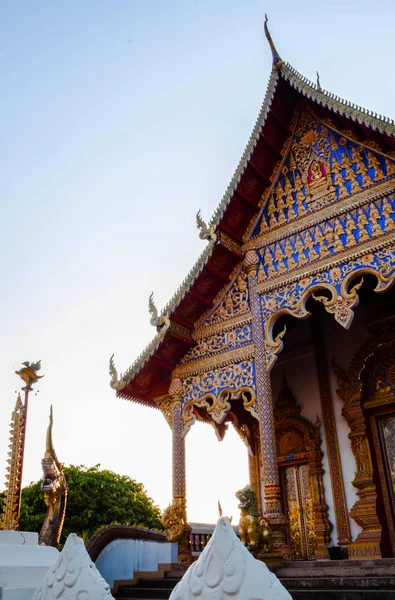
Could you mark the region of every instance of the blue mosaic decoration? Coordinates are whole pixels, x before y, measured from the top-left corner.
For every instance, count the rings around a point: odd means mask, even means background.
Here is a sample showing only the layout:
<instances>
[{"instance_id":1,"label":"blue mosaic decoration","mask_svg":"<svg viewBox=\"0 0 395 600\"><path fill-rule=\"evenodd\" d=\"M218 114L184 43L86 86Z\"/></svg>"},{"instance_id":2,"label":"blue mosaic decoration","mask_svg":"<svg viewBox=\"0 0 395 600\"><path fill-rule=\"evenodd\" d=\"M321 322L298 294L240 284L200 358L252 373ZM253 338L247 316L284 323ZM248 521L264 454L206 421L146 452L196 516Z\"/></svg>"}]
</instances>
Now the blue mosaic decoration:
<instances>
[{"instance_id":1,"label":"blue mosaic decoration","mask_svg":"<svg viewBox=\"0 0 395 600\"><path fill-rule=\"evenodd\" d=\"M305 108L300 114L288 156L281 170L258 223L252 233L252 237L276 230L311 213L357 194L389 179L395 175L395 161L371 149L356 143L320 121Z\"/></svg>"},{"instance_id":2,"label":"blue mosaic decoration","mask_svg":"<svg viewBox=\"0 0 395 600\"><path fill-rule=\"evenodd\" d=\"M364 274L372 274L376 276L378 281L375 291L382 292L389 288L395 280L395 251L393 244L389 242L387 248L366 253L359 257L345 263L299 279L291 283L283 285L271 291L262 292L260 298L261 319L264 325L265 335L266 366L270 369L282 347L281 339L285 331L273 341L273 327L276 320L283 314L289 314L298 318L305 318L310 314L306 309L306 301L311 295L318 301L322 302L326 310L333 315L338 323L348 329L353 319L353 309L358 303L357 291L362 285ZM319 295L325 289L329 294Z\"/></svg>"}]
</instances>

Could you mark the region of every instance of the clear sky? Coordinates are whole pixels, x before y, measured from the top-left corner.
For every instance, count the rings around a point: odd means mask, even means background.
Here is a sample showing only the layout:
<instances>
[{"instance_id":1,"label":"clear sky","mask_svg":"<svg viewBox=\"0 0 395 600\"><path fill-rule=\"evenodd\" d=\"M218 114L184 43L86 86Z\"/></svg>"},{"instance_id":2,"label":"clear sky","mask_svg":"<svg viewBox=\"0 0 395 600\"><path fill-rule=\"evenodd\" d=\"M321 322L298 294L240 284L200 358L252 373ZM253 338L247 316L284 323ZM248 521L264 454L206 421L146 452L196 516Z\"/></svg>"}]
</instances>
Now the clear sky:
<instances>
[{"instance_id":1,"label":"clear sky","mask_svg":"<svg viewBox=\"0 0 395 600\"><path fill-rule=\"evenodd\" d=\"M171 433L161 413L117 399L109 386L108 361L113 351L119 371L128 368L156 332L149 324L148 297L153 289L159 309L168 301L204 247L194 223L198 208L207 220L211 217L235 169L254 124L265 92L272 62L263 30L264 12L268 12L271 32L281 56L313 81L318 68L323 87L358 104L394 118L395 81L393 76L395 3L391 0L282 1L242 0L70 0L66 2L17 0L0 5L0 272L1 290L0 333L0 490L4 479L9 420L20 381L14 372L22 361L42 359L44 377L30 403L24 483L40 478L50 402L54 407L54 443L62 462L106 467L144 482L148 492L163 509L171 499ZM248 482L246 449L233 431L219 444L211 427L196 424L187 439L189 519L193 521L214 521L219 498L226 514L237 514L234 492Z\"/></svg>"}]
</instances>

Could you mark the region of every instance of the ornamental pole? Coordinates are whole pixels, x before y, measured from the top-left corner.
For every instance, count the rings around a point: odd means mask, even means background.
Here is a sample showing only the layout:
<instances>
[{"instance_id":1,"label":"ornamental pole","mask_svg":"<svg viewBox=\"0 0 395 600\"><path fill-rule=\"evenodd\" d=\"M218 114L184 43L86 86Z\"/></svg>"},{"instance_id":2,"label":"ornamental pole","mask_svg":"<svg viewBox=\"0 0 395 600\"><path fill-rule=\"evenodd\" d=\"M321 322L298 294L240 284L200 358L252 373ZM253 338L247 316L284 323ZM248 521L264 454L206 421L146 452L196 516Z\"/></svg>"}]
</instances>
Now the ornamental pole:
<instances>
[{"instance_id":1,"label":"ornamental pole","mask_svg":"<svg viewBox=\"0 0 395 600\"><path fill-rule=\"evenodd\" d=\"M37 373L41 367L41 360L35 363L23 362L24 367L15 373L27 384L21 389L24 393L24 402L23 404L19 392L12 416L10 428L10 449L7 470L6 493L1 524L4 530L18 530L21 504L22 483L26 430L29 394L32 389L32 384L39 380L43 376L38 376Z\"/></svg>"}]
</instances>

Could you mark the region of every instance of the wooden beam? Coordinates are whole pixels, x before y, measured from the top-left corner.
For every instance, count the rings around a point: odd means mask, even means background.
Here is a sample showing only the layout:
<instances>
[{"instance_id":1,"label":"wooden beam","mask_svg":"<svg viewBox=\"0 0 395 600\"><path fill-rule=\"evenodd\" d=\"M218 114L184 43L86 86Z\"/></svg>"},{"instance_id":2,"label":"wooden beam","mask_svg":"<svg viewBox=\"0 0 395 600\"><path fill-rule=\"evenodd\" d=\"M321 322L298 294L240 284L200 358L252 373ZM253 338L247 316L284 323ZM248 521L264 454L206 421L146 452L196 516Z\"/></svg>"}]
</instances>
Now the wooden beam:
<instances>
[{"instance_id":1,"label":"wooden beam","mask_svg":"<svg viewBox=\"0 0 395 600\"><path fill-rule=\"evenodd\" d=\"M270 185L270 179L268 178L259 171L258 168L253 165L251 161L252 160L252 156L251 158L248 165L248 166L251 170L261 182L262 183L266 186L266 185Z\"/></svg>"},{"instance_id":2,"label":"wooden beam","mask_svg":"<svg viewBox=\"0 0 395 600\"><path fill-rule=\"evenodd\" d=\"M191 289L188 293L193 297L202 303L211 308L213 303L202 296L198 293Z\"/></svg>"},{"instance_id":3,"label":"wooden beam","mask_svg":"<svg viewBox=\"0 0 395 600\"><path fill-rule=\"evenodd\" d=\"M229 283L229 277L224 275L218 271L209 264L207 264L206 267L207 270L225 283Z\"/></svg>"},{"instance_id":4,"label":"wooden beam","mask_svg":"<svg viewBox=\"0 0 395 600\"><path fill-rule=\"evenodd\" d=\"M259 143L265 147L272 155L276 160L276 161L280 159L281 155L280 151L276 150L271 143L271 142L261 135L259 139L258 138L258 143Z\"/></svg>"},{"instance_id":5,"label":"wooden beam","mask_svg":"<svg viewBox=\"0 0 395 600\"><path fill-rule=\"evenodd\" d=\"M160 359L153 357L151 357L150 362L155 365L159 366L168 370L172 371L175 367L169 363L166 362Z\"/></svg>"},{"instance_id":6,"label":"wooden beam","mask_svg":"<svg viewBox=\"0 0 395 600\"><path fill-rule=\"evenodd\" d=\"M234 195L239 198L241 202L242 202L254 210L254 212L257 212L258 208L257 205L250 200L243 194L236 189Z\"/></svg>"},{"instance_id":7,"label":"wooden beam","mask_svg":"<svg viewBox=\"0 0 395 600\"><path fill-rule=\"evenodd\" d=\"M271 109L270 108L269 115L268 115L282 131L285 135L286 136L288 136L291 132L289 126L284 125L284 124L278 115Z\"/></svg>"},{"instance_id":8,"label":"wooden beam","mask_svg":"<svg viewBox=\"0 0 395 600\"><path fill-rule=\"evenodd\" d=\"M170 315L171 320L187 328L192 331L193 329L193 324L190 323L178 317L173 314Z\"/></svg>"},{"instance_id":9,"label":"wooden beam","mask_svg":"<svg viewBox=\"0 0 395 600\"><path fill-rule=\"evenodd\" d=\"M196 345L196 342L194 340L186 338L177 334L171 333L170 334L171 336L180 341L190 346L191 347L195 345Z\"/></svg>"},{"instance_id":10,"label":"wooden beam","mask_svg":"<svg viewBox=\"0 0 395 600\"><path fill-rule=\"evenodd\" d=\"M219 226L219 230L220 229L226 233L235 240L239 243L242 244L243 242L242 237L237 234L232 230L227 227L226 225L221 222Z\"/></svg>"}]
</instances>

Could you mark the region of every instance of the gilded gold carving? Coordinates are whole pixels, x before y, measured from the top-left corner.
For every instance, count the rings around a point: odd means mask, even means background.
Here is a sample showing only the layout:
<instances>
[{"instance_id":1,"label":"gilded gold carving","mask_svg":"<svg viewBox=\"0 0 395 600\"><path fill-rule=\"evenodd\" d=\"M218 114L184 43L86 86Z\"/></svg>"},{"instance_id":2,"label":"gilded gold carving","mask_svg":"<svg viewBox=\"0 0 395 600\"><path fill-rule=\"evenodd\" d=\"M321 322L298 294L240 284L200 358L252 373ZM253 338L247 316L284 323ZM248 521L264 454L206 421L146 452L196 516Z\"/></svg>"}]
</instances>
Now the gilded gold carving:
<instances>
[{"instance_id":1,"label":"gilded gold carving","mask_svg":"<svg viewBox=\"0 0 395 600\"><path fill-rule=\"evenodd\" d=\"M14 409L12 413L10 427L9 451L8 455L6 471L6 487L2 518L0 523L2 528L6 530L17 530L19 526L20 500L21 480L21 459L23 439L23 431L25 424L25 410L19 392L18 394Z\"/></svg>"},{"instance_id":2,"label":"gilded gold carving","mask_svg":"<svg viewBox=\"0 0 395 600\"><path fill-rule=\"evenodd\" d=\"M389 195L395 191L394 179L392 179L375 185L373 189L364 190L356 194L351 198L349 196L339 202L323 208L305 216L299 214L299 218L296 222L285 225L282 229L267 232L264 236L258 236L246 241L243 247L243 251L257 249L261 249L275 242L286 238L293 234L301 232L313 225L317 225L332 218L339 216L366 204L379 200L386 195Z\"/></svg>"},{"instance_id":3,"label":"gilded gold carving","mask_svg":"<svg viewBox=\"0 0 395 600\"><path fill-rule=\"evenodd\" d=\"M212 336L219 334L223 332L227 332L247 325L251 323L251 316L250 312L245 312L228 319L225 321L217 323L213 325L204 325L200 327L193 332L193 339L198 342L203 339Z\"/></svg>"},{"instance_id":4,"label":"gilded gold carving","mask_svg":"<svg viewBox=\"0 0 395 600\"><path fill-rule=\"evenodd\" d=\"M251 326L246 326L242 328L233 329L228 332L218 332L216 335L207 337L199 340L198 344L188 352L182 360L180 364L184 364L199 360L205 357L222 352L229 351L238 347L244 346L252 343L252 333Z\"/></svg>"},{"instance_id":5,"label":"gilded gold carving","mask_svg":"<svg viewBox=\"0 0 395 600\"><path fill-rule=\"evenodd\" d=\"M247 276L244 271L240 271L231 289L226 294L222 302L212 315L205 321L205 325L212 325L227 319L247 310L248 310L248 299Z\"/></svg>"},{"instance_id":6,"label":"gilded gold carving","mask_svg":"<svg viewBox=\"0 0 395 600\"><path fill-rule=\"evenodd\" d=\"M186 517L186 500L182 497L174 499L172 504L167 507L162 515L161 522L166 531L167 541L170 542L175 542L180 540L185 534L190 534L191 528L187 522Z\"/></svg>"},{"instance_id":7,"label":"gilded gold carving","mask_svg":"<svg viewBox=\"0 0 395 600\"><path fill-rule=\"evenodd\" d=\"M338 388L337 393L344 402L342 415L346 418L350 428L349 436L356 465L355 477L352 483L357 490L358 499L350 511L350 515L358 524L362 530L355 541L349 545L349 558L370 558L381 555L380 545L381 535L381 528L376 509L376 500L377 496L376 489L373 479L373 471L368 440L366 436L366 425L362 407L362 387L360 376L365 360L383 340L393 336L393 331L387 331L373 337L358 350L353 359L347 372L333 361L333 367L337 376Z\"/></svg>"},{"instance_id":8,"label":"gilded gold carving","mask_svg":"<svg viewBox=\"0 0 395 600\"><path fill-rule=\"evenodd\" d=\"M211 370L214 366L225 367L232 364L237 361L246 361L254 356L254 344L248 344L236 349L206 358L190 363L175 368L173 372L174 376L185 378L191 375L196 375Z\"/></svg>"},{"instance_id":9,"label":"gilded gold carving","mask_svg":"<svg viewBox=\"0 0 395 600\"><path fill-rule=\"evenodd\" d=\"M41 360L34 363L27 361L21 363L25 366L14 372L24 381L26 387L30 387L40 379L44 377L37 374L41 367Z\"/></svg>"},{"instance_id":10,"label":"gilded gold carving","mask_svg":"<svg viewBox=\"0 0 395 600\"><path fill-rule=\"evenodd\" d=\"M302 540L296 530L296 520L298 520L298 529L302 528L299 522L300 514L291 502L295 501L298 507L301 503L310 510L310 514L304 514L307 533L306 543L309 548L309 556L320 558L327 558L327 547L330 543L332 527L328 517L328 506L325 501L322 461L323 454L321 448L320 422L313 423L301 415L301 408L298 404L284 375L283 385L276 403L274 411L277 451L279 460L288 455L309 465L300 465L298 473L294 472L297 467L286 468L287 481L291 489L291 495L288 499L291 503L289 510L291 545L296 556L300 556ZM301 475L304 479L299 482ZM297 488L300 483L301 489Z\"/></svg>"},{"instance_id":11,"label":"gilded gold carving","mask_svg":"<svg viewBox=\"0 0 395 600\"><path fill-rule=\"evenodd\" d=\"M273 549L272 535L272 531L266 519L261 516L258 511L258 503L255 491L249 484L242 489L236 492L236 496L239 501L238 507L241 513L239 524L239 534L241 542L251 550L255 555L260 549L264 552L269 552Z\"/></svg>"},{"instance_id":12,"label":"gilded gold carving","mask_svg":"<svg viewBox=\"0 0 395 600\"><path fill-rule=\"evenodd\" d=\"M257 414L255 406L256 398L256 394L252 388L245 387L238 389L224 389L217 393L209 393L203 396L186 401L183 408L182 415L184 423L183 435L185 435L195 421L194 407L206 408L208 414L217 425L223 423L231 408L231 400L242 400L244 409L250 412L257 419Z\"/></svg>"},{"instance_id":13,"label":"gilded gold carving","mask_svg":"<svg viewBox=\"0 0 395 600\"><path fill-rule=\"evenodd\" d=\"M49 424L46 437L46 449L44 457L42 461L43 477L41 485L41 489L47 509L44 521L39 534L39 544L44 545L57 547L59 545L65 517L67 497L67 484L65 476L63 464L59 462L53 444L52 438L53 416L52 406L51 405Z\"/></svg>"},{"instance_id":14,"label":"gilded gold carving","mask_svg":"<svg viewBox=\"0 0 395 600\"><path fill-rule=\"evenodd\" d=\"M173 406L173 402L167 394L163 396L157 397L153 399L155 403L163 415L170 428L172 428Z\"/></svg>"}]
</instances>

